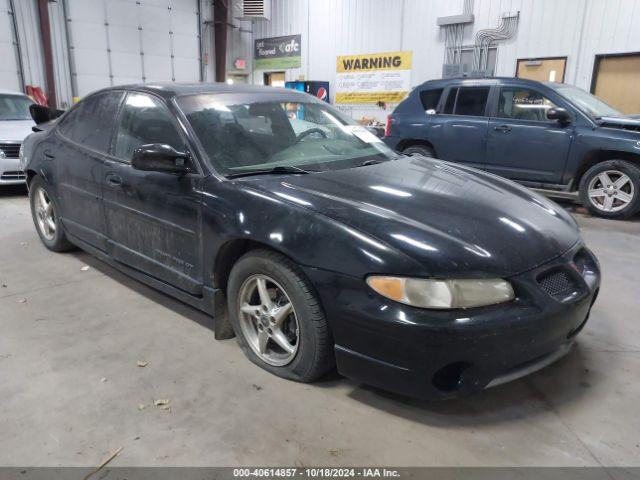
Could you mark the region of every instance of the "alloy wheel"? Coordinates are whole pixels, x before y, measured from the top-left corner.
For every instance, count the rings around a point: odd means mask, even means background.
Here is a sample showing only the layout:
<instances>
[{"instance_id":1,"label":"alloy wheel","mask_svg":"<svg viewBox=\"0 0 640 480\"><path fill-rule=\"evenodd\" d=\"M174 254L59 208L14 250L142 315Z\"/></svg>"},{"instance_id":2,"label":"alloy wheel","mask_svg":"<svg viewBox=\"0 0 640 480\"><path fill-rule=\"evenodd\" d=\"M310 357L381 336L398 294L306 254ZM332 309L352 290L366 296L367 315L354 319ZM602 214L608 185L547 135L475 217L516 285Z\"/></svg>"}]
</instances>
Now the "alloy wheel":
<instances>
[{"instance_id":1,"label":"alloy wheel","mask_svg":"<svg viewBox=\"0 0 640 480\"><path fill-rule=\"evenodd\" d=\"M269 276L261 274L251 276L244 281L239 291L238 316L243 335L253 352L263 361L274 366L284 366L291 362L295 356L298 349L300 336L298 321L295 310L289 297L282 286Z\"/></svg>"},{"instance_id":2,"label":"alloy wheel","mask_svg":"<svg viewBox=\"0 0 640 480\"><path fill-rule=\"evenodd\" d=\"M55 238L56 232L56 223L54 206L46 191L42 188L38 188L35 194L35 199L34 206L37 220L38 228L43 236L48 240L51 241Z\"/></svg>"},{"instance_id":3,"label":"alloy wheel","mask_svg":"<svg viewBox=\"0 0 640 480\"><path fill-rule=\"evenodd\" d=\"M587 192L589 200L594 207L604 212L617 212L623 210L633 201L635 194L635 189L630 177L621 171L615 170L607 170L596 175L589 183Z\"/></svg>"}]
</instances>

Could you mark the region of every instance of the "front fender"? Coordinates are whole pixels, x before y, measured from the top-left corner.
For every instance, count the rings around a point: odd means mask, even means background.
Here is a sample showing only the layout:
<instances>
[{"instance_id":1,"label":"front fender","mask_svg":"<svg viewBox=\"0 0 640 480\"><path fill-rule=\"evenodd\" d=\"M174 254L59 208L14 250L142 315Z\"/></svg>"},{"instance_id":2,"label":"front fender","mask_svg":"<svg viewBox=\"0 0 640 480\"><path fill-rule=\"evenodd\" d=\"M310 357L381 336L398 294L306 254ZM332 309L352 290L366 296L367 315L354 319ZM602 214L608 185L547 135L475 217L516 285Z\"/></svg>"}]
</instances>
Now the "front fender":
<instances>
[{"instance_id":1,"label":"front fender","mask_svg":"<svg viewBox=\"0 0 640 480\"><path fill-rule=\"evenodd\" d=\"M286 199L274 198L256 190L241 182L220 182L215 179L206 179L202 189L203 199L203 251L206 258L215 259L223 246L232 240L247 240L262 244L280 252L302 266L322 269L362 278L371 273L419 271L423 268L411 258L373 237Z\"/></svg>"}]
</instances>

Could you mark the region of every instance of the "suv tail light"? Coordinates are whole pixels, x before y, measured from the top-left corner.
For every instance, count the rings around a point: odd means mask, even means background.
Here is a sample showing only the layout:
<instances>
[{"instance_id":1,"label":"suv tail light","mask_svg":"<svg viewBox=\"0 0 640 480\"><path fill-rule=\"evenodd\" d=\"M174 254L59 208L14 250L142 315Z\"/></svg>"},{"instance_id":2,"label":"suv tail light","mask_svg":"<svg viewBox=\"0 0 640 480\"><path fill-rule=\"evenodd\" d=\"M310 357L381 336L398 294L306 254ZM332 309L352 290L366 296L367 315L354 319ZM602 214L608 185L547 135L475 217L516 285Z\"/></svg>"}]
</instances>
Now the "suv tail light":
<instances>
[{"instance_id":1,"label":"suv tail light","mask_svg":"<svg viewBox=\"0 0 640 480\"><path fill-rule=\"evenodd\" d=\"M386 121L384 137L389 137L391 133L391 126L393 122L393 120L392 115L388 115Z\"/></svg>"}]
</instances>

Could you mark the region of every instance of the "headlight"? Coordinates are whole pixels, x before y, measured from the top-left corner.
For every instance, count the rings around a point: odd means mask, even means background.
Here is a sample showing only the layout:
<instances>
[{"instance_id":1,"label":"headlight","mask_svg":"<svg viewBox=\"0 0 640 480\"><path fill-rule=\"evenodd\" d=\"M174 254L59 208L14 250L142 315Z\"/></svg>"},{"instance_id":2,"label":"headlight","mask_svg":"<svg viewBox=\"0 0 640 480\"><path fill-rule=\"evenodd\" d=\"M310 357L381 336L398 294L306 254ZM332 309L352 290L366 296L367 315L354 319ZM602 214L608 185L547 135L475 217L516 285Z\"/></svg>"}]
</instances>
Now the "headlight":
<instances>
[{"instance_id":1,"label":"headlight","mask_svg":"<svg viewBox=\"0 0 640 480\"><path fill-rule=\"evenodd\" d=\"M388 298L398 302L416 307L434 309L449 309L479 307L508 301L514 298L513 288L510 283L502 279L452 279L444 280L378 276L371 276L366 279L368 285L376 292Z\"/></svg>"},{"instance_id":2,"label":"headlight","mask_svg":"<svg viewBox=\"0 0 640 480\"><path fill-rule=\"evenodd\" d=\"M27 160L27 159L24 154L24 144L21 144L20 148L19 149L19 166L22 171L24 171L26 166Z\"/></svg>"}]
</instances>

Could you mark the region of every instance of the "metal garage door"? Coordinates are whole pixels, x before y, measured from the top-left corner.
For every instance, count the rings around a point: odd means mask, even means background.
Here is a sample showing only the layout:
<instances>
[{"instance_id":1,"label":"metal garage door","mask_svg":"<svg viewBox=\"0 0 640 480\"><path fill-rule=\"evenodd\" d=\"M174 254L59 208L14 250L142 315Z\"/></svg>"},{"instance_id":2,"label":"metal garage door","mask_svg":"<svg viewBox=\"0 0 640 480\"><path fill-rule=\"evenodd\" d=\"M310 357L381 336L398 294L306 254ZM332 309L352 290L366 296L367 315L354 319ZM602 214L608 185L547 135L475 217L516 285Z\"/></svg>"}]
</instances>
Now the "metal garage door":
<instances>
[{"instance_id":1,"label":"metal garage door","mask_svg":"<svg viewBox=\"0 0 640 480\"><path fill-rule=\"evenodd\" d=\"M72 76L75 83L77 95L81 97L97 89L117 84L163 81L200 81L200 46L198 0L66 0L67 25L70 47Z\"/></svg>"},{"instance_id":2,"label":"metal garage door","mask_svg":"<svg viewBox=\"0 0 640 480\"><path fill-rule=\"evenodd\" d=\"M13 14L11 10L11 5L9 0L0 0L0 59L3 59L0 63L0 89L6 89L14 91L22 91L22 82L20 78L20 70L18 66L16 50L17 46L15 42L15 33L13 19Z\"/></svg>"}]
</instances>

